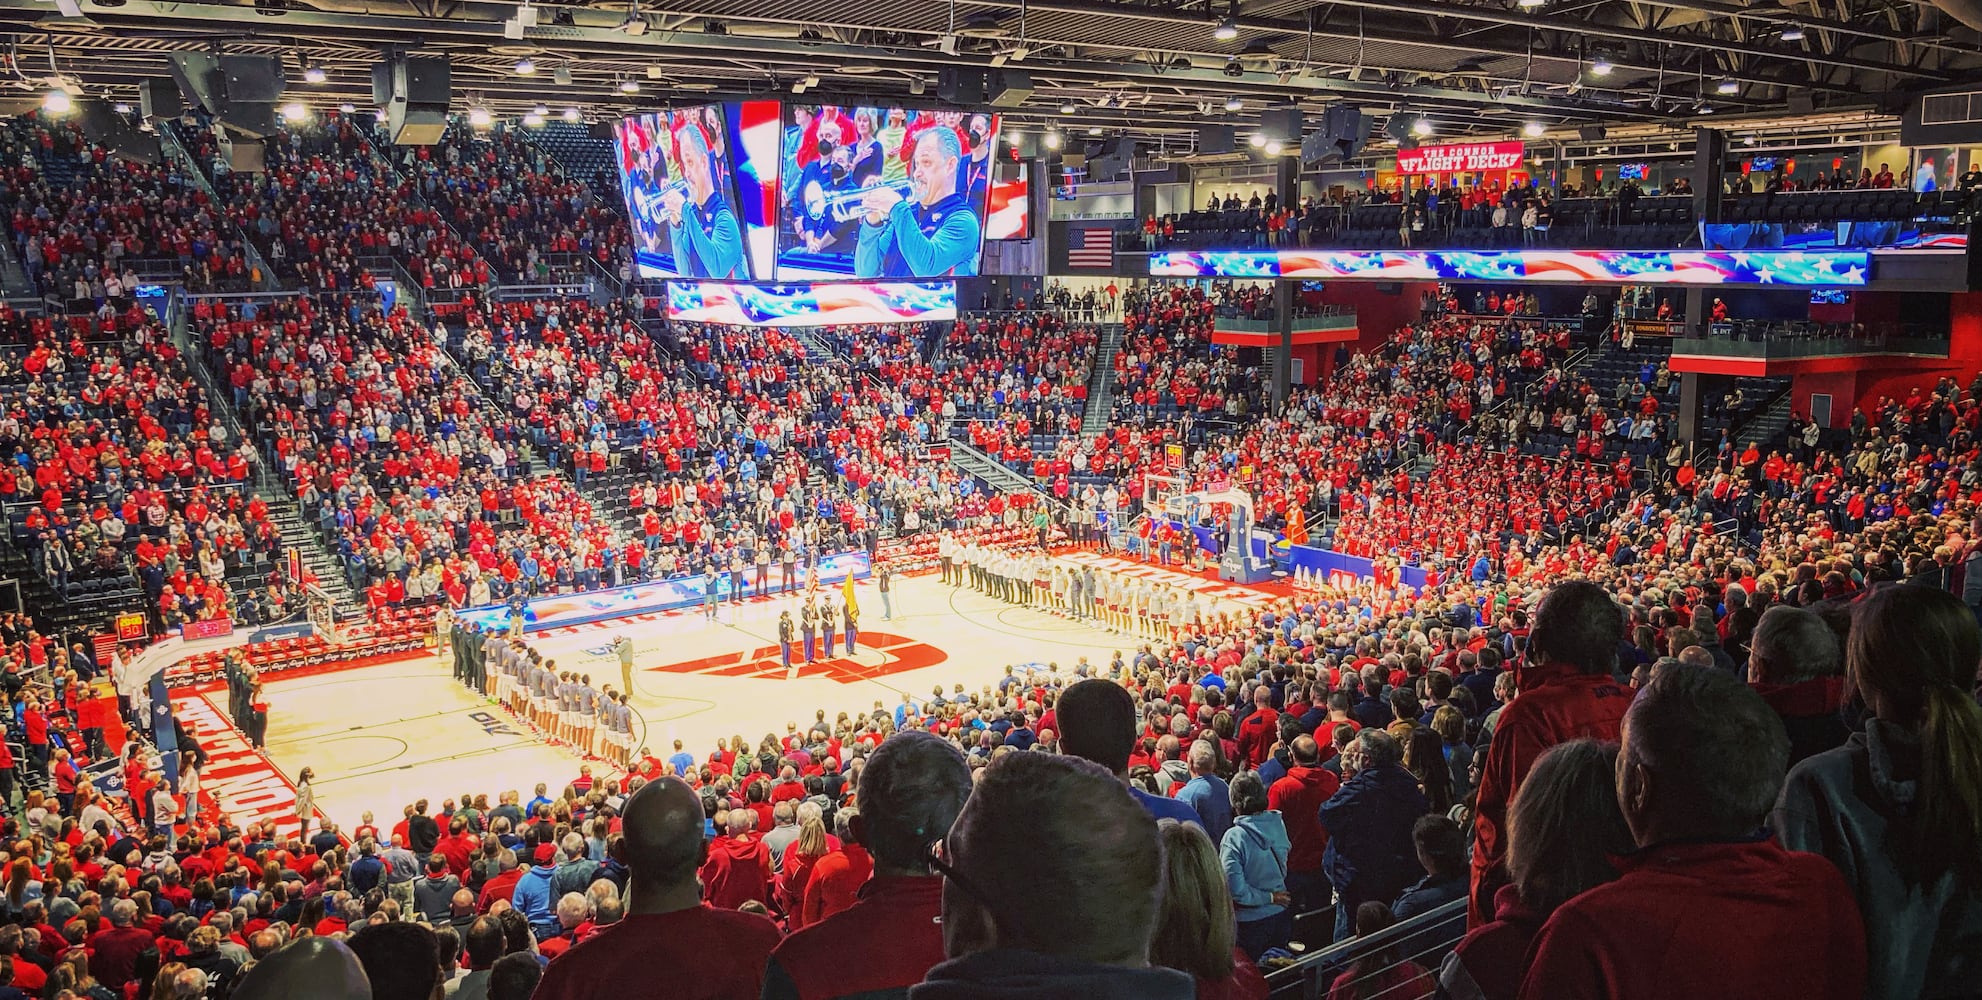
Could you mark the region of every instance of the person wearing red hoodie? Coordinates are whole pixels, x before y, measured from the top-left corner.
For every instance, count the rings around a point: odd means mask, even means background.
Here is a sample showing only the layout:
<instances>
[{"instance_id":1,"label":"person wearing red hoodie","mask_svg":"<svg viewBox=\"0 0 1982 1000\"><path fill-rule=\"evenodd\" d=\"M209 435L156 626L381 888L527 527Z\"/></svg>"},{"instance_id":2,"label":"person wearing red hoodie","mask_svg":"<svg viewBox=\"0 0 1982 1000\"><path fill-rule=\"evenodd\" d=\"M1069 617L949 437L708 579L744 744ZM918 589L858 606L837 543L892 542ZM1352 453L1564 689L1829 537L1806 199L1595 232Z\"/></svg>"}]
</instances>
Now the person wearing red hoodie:
<instances>
[{"instance_id":1,"label":"person wearing red hoodie","mask_svg":"<svg viewBox=\"0 0 1982 1000\"><path fill-rule=\"evenodd\" d=\"M1616 741L1633 692L1613 679L1625 618L1609 592L1589 581L1569 581L1547 591L1536 609L1526 652L1531 661L1517 671L1517 697L1504 707L1488 749L1476 800L1476 836L1472 866L1467 926L1477 927L1491 918L1494 894L1504 884L1505 826L1508 806L1535 760L1548 748L1576 737Z\"/></svg>"},{"instance_id":2,"label":"person wearing red hoodie","mask_svg":"<svg viewBox=\"0 0 1982 1000\"><path fill-rule=\"evenodd\" d=\"M1319 808L1341 787L1340 775L1319 766L1320 747L1312 736L1302 735L1292 741L1289 752L1292 764L1286 776L1273 783L1268 792L1269 808L1281 813L1284 818L1291 844L1287 860L1287 887L1293 897L1295 913L1311 912L1327 904L1331 891L1322 867L1329 834L1319 821Z\"/></svg>"},{"instance_id":3,"label":"person wearing red hoodie","mask_svg":"<svg viewBox=\"0 0 1982 1000\"><path fill-rule=\"evenodd\" d=\"M748 900L768 905L770 900L769 886L772 867L770 853L760 837L752 836L757 824L756 813L749 809L732 809L727 814L727 836L710 842L706 859L700 869L705 901L717 908L735 910Z\"/></svg>"},{"instance_id":4,"label":"person wearing red hoodie","mask_svg":"<svg viewBox=\"0 0 1982 1000\"><path fill-rule=\"evenodd\" d=\"M1762 830L1787 772L1788 740L1761 697L1732 675L1712 668L1682 666L1662 671L1640 692L1624 723L1615 777L1619 806L1638 849L1615 859L1621 875L1562 904L1540 928L1519 996L1536 1000L1658 1000L1715 996L1856 1000L1864 995L1867 971L1865 930L1854 895L1837 868L1823 856L1785 850Z\"/></svg>"},{"instance_id":5,"label":"person wearing red hoodie","mask_svg":"<svg viewBox=\"0 0 1982 1000\"><path fill-rule=\"evenodd\" d=\"M762 996L766 1000L823 1000L890 995L918 983L945 955L940 915L943 879L928 868L928 830L948 830L971 792L970 772L961 753L944 739L919 731L907 731L888 739L869 756L861 777L853 833L873 857L873 872L849 907L795 932L773 951Z\"/></svg>"}]
</instances>

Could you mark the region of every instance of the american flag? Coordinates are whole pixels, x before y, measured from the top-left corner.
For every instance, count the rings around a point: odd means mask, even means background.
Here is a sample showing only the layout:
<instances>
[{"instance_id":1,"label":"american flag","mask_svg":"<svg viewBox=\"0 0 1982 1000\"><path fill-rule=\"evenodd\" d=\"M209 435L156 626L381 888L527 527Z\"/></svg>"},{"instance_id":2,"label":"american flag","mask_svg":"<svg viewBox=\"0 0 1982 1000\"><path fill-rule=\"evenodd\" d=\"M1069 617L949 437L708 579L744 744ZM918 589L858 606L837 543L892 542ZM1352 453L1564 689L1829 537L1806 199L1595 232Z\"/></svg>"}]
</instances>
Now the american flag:
<instances>
[{"instance_id":1,"label":"american flag","mask_svg":"<svg viewBox=\"0 0 1982 1000\"><path fill-rule=\"evenodd\" d=\"M1068 266L1075 268L1111 269L1113 265L1113 230L1104 228L1082 228L1070 230L1068 256Z\"/></svg>"}]
</instances>

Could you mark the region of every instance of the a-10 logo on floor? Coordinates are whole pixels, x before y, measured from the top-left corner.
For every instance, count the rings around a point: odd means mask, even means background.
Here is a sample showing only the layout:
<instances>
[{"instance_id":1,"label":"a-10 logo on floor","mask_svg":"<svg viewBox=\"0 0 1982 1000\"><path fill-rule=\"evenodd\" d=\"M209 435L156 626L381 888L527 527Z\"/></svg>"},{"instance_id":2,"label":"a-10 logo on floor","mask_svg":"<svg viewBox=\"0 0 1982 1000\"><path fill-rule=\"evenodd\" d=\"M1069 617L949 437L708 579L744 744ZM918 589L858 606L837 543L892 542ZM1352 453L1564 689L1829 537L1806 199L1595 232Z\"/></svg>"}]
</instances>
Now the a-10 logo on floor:
<instances>
[{"instance_id":1,"label":"a-10 logo on floor","mask_svg":"<svg viewBox=\"0 0 1982 1000\"><path fill-rule=\"evenodd\" d=\"M490 712L484 711L479 711L468 714L469 720L480 725L486 734L497 735L520 736L521 734L504 720Z\"/></svg>"}]
</instances>

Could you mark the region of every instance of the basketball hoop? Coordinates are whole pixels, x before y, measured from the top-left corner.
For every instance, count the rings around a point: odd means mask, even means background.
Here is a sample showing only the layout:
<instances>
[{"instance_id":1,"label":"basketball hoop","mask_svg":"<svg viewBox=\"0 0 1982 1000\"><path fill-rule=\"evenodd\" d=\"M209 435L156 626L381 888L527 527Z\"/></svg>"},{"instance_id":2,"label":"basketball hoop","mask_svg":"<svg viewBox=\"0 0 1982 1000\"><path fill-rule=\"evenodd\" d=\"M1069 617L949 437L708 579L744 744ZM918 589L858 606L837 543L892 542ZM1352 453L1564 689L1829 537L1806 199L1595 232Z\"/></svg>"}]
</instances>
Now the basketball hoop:
<instances>
[{"instance_id":1,"label":"basketball hoop","mask_svg":"<svg viewBox=\"0 0 1982 1000\"><path fill-rule=\"evenodd\" d=\"M318 637L329 643L338 643L340 639L336 625L336 612L334 602L330 595L314 582L304 584L302 588L306 599L308 620L314 625Z\"/></svg>"}]
</instances>

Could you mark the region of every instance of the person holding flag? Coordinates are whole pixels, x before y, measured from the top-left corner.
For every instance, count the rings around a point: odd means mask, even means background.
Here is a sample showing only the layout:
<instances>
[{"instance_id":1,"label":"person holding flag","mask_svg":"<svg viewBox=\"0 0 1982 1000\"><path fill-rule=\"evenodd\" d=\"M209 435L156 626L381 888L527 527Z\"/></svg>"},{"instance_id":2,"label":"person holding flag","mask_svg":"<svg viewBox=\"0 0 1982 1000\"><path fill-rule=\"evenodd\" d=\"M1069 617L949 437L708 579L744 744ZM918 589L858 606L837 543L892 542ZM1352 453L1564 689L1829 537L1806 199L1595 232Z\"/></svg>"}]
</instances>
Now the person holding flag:
<instances>
[{"instance_id":1,"label":"person holding flag","mask_svg":"<svg viewBox=\"0 0 1982 1000\"><path fill-rule=\"evenodd\" d=\"M845 655L854 655L859 611L855 593L853 576L850 571L843 581L842 623L843 627Z\"/></svg>"}]
</instances>

